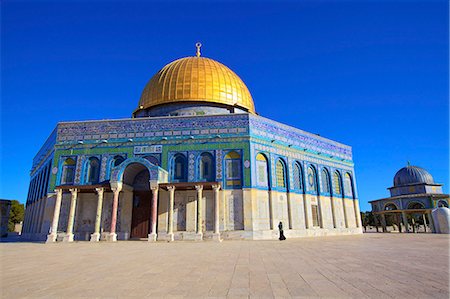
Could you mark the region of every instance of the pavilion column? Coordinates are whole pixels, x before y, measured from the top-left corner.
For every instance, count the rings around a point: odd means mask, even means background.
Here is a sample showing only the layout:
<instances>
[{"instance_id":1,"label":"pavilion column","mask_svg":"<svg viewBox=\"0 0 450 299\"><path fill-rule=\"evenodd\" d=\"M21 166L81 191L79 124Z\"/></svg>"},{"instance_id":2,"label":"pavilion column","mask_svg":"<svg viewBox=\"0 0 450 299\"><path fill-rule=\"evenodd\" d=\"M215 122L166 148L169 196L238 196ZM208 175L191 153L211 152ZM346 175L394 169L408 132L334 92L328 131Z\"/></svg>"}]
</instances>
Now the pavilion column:
<instances>
[{"instance_id":1,"label":"pavilion column","mask_svg":"<svg viewBox=\"0 0 450 299\"><path fill-rule=\"evenodd\" d=\"M379 227L378 215L375 214L374 216L374 220L377 234L379 232L379 228L378 225Z\"/></svg>"},{"instance_id":2,"label":"pavilion column","mask_svg":"<svg viewBox=\"0 0 450 299\"><path fill-rule=\"evenodd\" d=\"M426 229L427 225L425 212L423 215L422 213L422 217L424 225L424 231L426 234L427 230L427 227Z\"/></svg>"},{"instance_id":3,"label":"pavilion column","mask_svg":"<svg viewBox=\"0 0 450 299\"><path fill-rule=\"evenodd\" d=\"M71 195L71 202L70 206L68 222L67 227L67 232L63 239L63 242L73 242L74 238L73 230L75 218L76 205L78 192L78 189L74 188L76 189L70 189Z\"/></svg>"},{"instance_id":4,"label":"pavilion column","mask_svg":"<svg viewBox=\"0 0 450 299\"><path fill-rule=\"evenodd\" d=\"M112 187L111 188L114 194L112 207L111 222L110 233L107 237L107 241L111 241L113 242L117 241L116 225L117 223L118 206L119 196L122 188L121 184L120 186Z\"/></svg>"},{"instance_id":5,"label":"pavilion column","mask_svg":"<svg viewBox=\"0 0 450 299\"><path fill-rule=\"evenodd\" d=\"M410 232L409 227L407 216L406 212L401 212L402 220L405 228L405 232L409 233Z\"/></svg>"},{"instance_id":6,"label":"pavilion column","mask_svg":"<svg viewBox=\"0 0 450 299\"><path fill-rule=\"evenodd\" d=\"M157 211L158 207L158 191L159 187L157 186L153 186L155 187L151 187L152 194L151 203L151 218L150 233L148 236L148 241L151 242L155 242L157 239L157 219L158 215Z\"/></svg>"},{"instance_id":7,"label":"pavilion column","mask_svg":"<svg viewBox=\"0 0 450 299\"><path fill-rule=\"evenodd\" d=\"M203 197L202 193L203 189L203 185L196 185L195 187L197 191L197 221L196 240L203 240L203 231L202 227L203 219L203 203L202 205Z\"/></svg>"},{"instance_id":8,"label":"pavilion column","mask_svg":"<svg viewBox=\"0 0 450 299\"><path fill-rule=\"evenodd\" d=\"M435 230L435 229L431 213L431 211L426 211L427 219L429 223L432 234L433 233L437 232Z\"/></svg>"},{"instance_id":9,"label":"pavilion column","mask_svg":"<svg viewBox=\"0 0 450 299\"><path fill-rule=\"evenodd\" d=\"M344 218L345 228L348 228L349 226L348 222L348 218L346 206L345 197L342 197L343 210Z\"/></svg>"},{"instance_id":10,"label":"pavilion column","mask_svg":"<svg viewBox=\"0 0 450 299\"><path fill-rule=\"evenodd\" d=\"M57 232L59 220L61 204L62 200L62 194L63 190L61 189L57 189L55 190L56 194L56 198L54 212L53 216L51 229L50 233L47 237L46 243L49 243L56 242L57 238Z\"/></svg>"},{"instance_id":11,"label":"pavilion column","mask_svg":"<svg viewBox=\"0 0 450 299\"><path fill-rule=\"evenodd\" d=\"M383 212L381 215L380 213L381 219L382 231L385 232L387 232L386 221L385 215Z\"/></svg>"},{"instance_id":12,"label":"pavilion column","mask_svg":"<svg viewBox=\"0 0 450 299\"><path fill-rule=\"evenodd\" d=\"M167 233L168 241L174 241L173 226L173 216L174 204L174 200L175 186L168 186L167 188L169 192L169 198L168 217L168 228Z\"/></svg>"},{"instance_id":13,"label":"pavilion column","mask_svg":"<svg viewBox=\"0 0 450 299\"><path fill-rule=\"evenodd\" d=\"M220 185L212 185L212 188L214 192L214 227L213 240L220 241L221 241L219 227L220 226L219 219L219 195Z\"/></svg>"},{"instance_id":14,"label":"pavilion column","mask_svg":"<svg viewBox=\"0 0 450 299\"><path fill-rule=\"evenodd\" d=\"M90 241L93 242L98 242L100 239L100 231L101 219L103 202L104 194L104 188L97 188L95 189L96 191L98 196L95 223L94 232L91 236Z\"/></svg>"}]
</instances>

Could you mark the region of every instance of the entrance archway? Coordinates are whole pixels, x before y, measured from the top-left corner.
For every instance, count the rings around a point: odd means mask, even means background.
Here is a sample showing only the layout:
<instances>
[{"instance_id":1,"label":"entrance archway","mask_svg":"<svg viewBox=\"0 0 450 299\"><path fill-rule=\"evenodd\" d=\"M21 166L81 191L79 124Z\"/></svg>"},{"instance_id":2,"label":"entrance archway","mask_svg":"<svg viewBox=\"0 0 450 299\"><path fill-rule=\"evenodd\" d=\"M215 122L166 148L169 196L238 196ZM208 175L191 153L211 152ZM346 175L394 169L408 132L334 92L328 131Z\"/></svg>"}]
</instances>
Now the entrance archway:
<instances>
[{"instance_id":1,"label":"entrance archway","mask_svg":"<svg viewBox=\"0 0 450 299\"><path fill-rule=\"evenodd\" d=\"M126 168L123 175L123 183L132 187L133 187L132 209L131 220L131 225L130 238L147 238L150 231L151 215L151 202L152 194L150 188L150 174L147 167L139 163L131 163Z\"/></svg>"}]
</instances>

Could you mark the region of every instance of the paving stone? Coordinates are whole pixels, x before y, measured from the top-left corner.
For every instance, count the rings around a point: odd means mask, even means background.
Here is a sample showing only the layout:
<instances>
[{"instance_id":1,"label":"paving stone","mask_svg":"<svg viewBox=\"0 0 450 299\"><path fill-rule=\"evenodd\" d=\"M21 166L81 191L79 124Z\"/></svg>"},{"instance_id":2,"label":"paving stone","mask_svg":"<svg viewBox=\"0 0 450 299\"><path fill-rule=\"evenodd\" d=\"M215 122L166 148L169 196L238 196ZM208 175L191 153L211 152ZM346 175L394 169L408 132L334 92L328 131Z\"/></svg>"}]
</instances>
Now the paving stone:
<instances>
[{"instance_id":1,"label":"paving stone","mask_svg":"<svg viewBox=\"0 0 450 299\"><path fill-rule=\"evenodd\" d=\"M121 241L114 243L101 242L96 244L83 242L48 244L30 243L0 243L0 298L289 298L449 298L449 236L433 234L380 234L371 233L360 236L346 236L292 239L284 241L225 241L219 244L212 242L131 242Z\"/></svg>"}]
</instances>

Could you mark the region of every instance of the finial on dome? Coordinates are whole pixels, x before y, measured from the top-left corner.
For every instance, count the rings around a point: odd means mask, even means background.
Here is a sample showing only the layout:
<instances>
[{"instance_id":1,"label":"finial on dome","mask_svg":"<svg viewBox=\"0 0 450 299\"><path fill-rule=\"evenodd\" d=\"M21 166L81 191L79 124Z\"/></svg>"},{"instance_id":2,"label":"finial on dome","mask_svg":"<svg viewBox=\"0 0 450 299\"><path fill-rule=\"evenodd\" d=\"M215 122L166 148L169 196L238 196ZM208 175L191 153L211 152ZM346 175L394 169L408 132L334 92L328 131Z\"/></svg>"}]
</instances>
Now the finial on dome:
<instances>
[{"instance_id":1,"label":"finial on dome","mask_svg":"<svg viewBox=\"0 0 450 299\"><path fill-rule=\"evenodd\" d=\"M411 166L410 161L407 161L407 166Z\"/></svg>"},{"instance_id":2,"label":"finial on dome","mask_svg":"<svg viewBox=\"0 0 450 299\"><path fill-rule=\"evenodd\" d=\"M197 49L196 54L197 57L200 57L201 55L200 49L202 45L200 42L197 42L195 45Z\"/></svg>"}]
</instances>

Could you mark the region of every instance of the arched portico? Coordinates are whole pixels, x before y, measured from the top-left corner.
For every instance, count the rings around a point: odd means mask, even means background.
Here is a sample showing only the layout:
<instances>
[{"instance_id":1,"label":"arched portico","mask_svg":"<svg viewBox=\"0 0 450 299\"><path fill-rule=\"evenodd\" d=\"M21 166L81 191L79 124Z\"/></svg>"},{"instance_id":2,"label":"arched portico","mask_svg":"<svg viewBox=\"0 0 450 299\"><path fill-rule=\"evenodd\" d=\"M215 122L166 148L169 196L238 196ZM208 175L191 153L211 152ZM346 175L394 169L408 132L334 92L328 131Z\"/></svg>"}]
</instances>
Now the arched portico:
<instances>
[{"instance_id":1,"label":"arched portico","mask_svg":"<svg viewBox=\"0 0 450 299\"><path fill-rule=\"evenodd\" d=\"M156 229L158 201L158 187L159 183L167 183L167 172L161 168L152 164L146 159L133 157L126 160L116 167L112 169L110 181L111 188L116 190L113 203L113 211L111 227L111 233L115 233L115 227L117 224L117 209L120 192L124 186L128 186L133 192L131 218L130 238L143 238L148 237L150 242L156 240Z\"/></svg>"}]
</instances>

